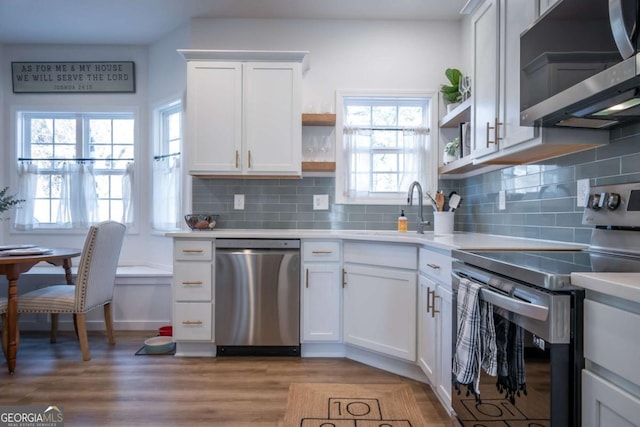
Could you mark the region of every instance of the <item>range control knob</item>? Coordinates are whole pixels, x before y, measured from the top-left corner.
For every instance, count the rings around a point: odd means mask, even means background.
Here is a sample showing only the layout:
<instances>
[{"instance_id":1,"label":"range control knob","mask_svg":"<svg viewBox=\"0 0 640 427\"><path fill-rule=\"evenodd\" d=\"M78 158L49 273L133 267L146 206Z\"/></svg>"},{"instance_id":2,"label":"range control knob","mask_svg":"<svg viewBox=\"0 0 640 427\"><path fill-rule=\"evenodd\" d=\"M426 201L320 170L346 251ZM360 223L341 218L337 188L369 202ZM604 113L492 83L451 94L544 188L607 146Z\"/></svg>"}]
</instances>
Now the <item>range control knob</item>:
<instances>
[{"instance_id":1,"label":"range control knob","mask_svg":"<svg viewBox=\"0 0 640 427\"><path fill-rule=\"evenodd\" d=\"M607 194L607 198L606 207L610 210L615 210L619 207L621 200L620 195L617 193L609 193Z\"/></svg>"},{"instance_id":2,"label":"range control knob","mask_svg":"<svg viewBox=\"0 0 640 427\"><path fill-rule=\"evenodd\" d=\"M599 194L592 194L589 196L588 203L587 207L593 210L598 210L600 209L602 205L601 198L601 194L597 193Z\"/></svg>"}]
</instances>

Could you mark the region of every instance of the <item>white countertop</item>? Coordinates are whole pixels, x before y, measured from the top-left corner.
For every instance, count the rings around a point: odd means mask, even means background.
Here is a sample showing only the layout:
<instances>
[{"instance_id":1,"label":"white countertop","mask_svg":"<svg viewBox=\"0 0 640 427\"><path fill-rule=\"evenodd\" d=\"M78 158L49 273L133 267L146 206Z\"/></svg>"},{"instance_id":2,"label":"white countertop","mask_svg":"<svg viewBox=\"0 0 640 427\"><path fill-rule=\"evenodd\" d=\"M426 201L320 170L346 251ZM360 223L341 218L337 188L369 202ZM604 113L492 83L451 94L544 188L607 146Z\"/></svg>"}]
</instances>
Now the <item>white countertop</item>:
<instances>
[{"instance_id":1,"label":"white countertop","mask_svg":"<svg viewBox=\"0 0 640 427\"><path fill-rule=\"evenodd\" d=\"M414 232L349 230L283 230L271 229L267 230L249 229L215 229L210 231L187 231L167 233L167 236L182 238L269 238L336 239L421 244L445 250L461 249L472 250L568 250L585 249L588 245L545 240L524 238L478 233L455 232L450 235L434 235L433 231L420 234Z\"/></svg>"},{"instance_id":2,"label":"white countertop","mask_svg":"<svg viewBox=\"0 0 640 427\"><path fill-rule=\"evenodd\" d=\"M600 273L571 273L571 280L572 284L590 290L617 297L628 300L633 302L640 303L640 273L626 273L602 272Z\"/></svg>"}]
</instances>

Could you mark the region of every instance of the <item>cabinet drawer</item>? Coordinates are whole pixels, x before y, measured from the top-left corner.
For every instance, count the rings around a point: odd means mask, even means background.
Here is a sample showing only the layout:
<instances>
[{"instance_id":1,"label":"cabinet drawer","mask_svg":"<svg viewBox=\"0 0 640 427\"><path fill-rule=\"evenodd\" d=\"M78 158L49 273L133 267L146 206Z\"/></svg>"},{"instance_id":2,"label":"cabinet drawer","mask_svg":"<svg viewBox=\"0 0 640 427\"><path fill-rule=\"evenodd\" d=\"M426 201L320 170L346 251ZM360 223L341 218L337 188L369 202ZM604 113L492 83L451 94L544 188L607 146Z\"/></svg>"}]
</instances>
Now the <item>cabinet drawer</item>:
<instances>
[{"instance_id":1,"label":"cabinet drawer","mask_svg":"<svg viewBox=\"0 0 640 427\"><path fill-rule=\"evenodd\" d=\"M451 279L451 270L452 260L450 256L424 248L420 248L419 253L419 265L420 271L428 277L429 277L440 282L450 283Z\"/></svg>"},{"instance_id":2,"label":"cabinet drawer","mask_svg":"<svg viewBox=\"0 0 640 427\"><path fill-rule=\"evenodd\" d=\"M357 243L348 242L344 244L344 262L349 263L368 264L383 267L389 267L417 270L417 248L414 246L387 244Z\"/></svg>"},{"instance_id":3,"label":"cabinet drawer","mask_svg":"<svg viewBox=\"0 0 640 427\"><path fill-rule=\"evenodd\" d=\"M202 303L176 303L174 306L174 317L173 332L175 340L198 341L212 341L213 337L212 333L213 329L213 307L211 303L200 302Z\"/></svg>"},{"instance_id":4,"label":"cabinet drawer","mask_svg":"<svg viewBox=\"0 0 640 427\"><path fill-rule=\"evenodd\" d=\"M584 313L584 357L600 365L626 379L640 386L640 371L638 367L638 354L640 354L640 342L637 338L640 327L640 315L614 307L590 300L585 300Z\"/></svg>"},{"instance_id":5,"label":"cabinet drawer","mask_svg":"<svg viewBox=\"0 0 640 427\"><path fill-rule=\"evenodd\" d=\"M199 260L208 261L212 260L213 248L213 240L203 241L198 241L188 239L190 240L176 240L174 243L174 260Z\"/></svg>"},{"instance_id":6,"label":"cabinet drawer","mask_svg":"<svg viewBox=\"0 0 640 427\"><path fill-rule=\"evenodd\" d=\"M316 241L312 242L303 242L303 261L305 262L340 261L340 246L339 242L331 241Z\"/></svg>"},{"instance_id":7,"label":"cabinet drawer","mask_svg":"<svg viewBox=\"0 0 640 427\"><path fill-rule=\"evenodd\" d=\"M173 281L174 287L174 297L176 301L210 301L212 298L212 266L210 263L198 262L176 262L174 265L174 277Z\"/></svg>"}]
</instances>

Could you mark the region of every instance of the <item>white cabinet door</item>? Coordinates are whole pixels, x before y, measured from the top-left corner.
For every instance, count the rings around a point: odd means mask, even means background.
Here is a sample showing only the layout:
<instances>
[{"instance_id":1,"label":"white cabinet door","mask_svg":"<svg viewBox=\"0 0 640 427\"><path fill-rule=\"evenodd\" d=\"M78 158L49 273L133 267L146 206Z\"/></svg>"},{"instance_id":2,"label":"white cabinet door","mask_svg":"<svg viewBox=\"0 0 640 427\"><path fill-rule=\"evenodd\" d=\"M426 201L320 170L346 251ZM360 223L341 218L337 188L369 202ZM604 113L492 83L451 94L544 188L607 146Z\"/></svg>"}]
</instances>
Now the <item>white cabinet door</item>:
<instances>
[{"instance_id":1,"label":"white cabinet door","mask_svg":"<svg viewBox=\"0 0 640 427\"><path fill-rule=\"evenodd\" d=\"M598 376L588 371L583 370L582 375L582 427L640 427L640 399L630 394L618 387Z\"/></svg>"},{"instance_id":2,"label":"white cabinet door","mask_svg":"<svg viewBox=\"0 0 640 427\"><path fill-rule=\"evenodd\" d=\"M438 338L437 343L439 352L438 384L437 393L448 411L451 405L451 384L452 362L452 312L453 296L451 291L448 286L438 285L436 292L436 301L435 305L436 311L440 311L436 315L438 319Z\"/></svg>"},{"instance_id":3,"label":"white cabinet door","mask_svg":"<svg viewBox=\"0 0 640 427\"><path fill-rule=\"evenodd\" d=\"M345 265L346 277L343 296L344 300L344 342L414 362L416 361L416 317L417 283L416 272L356 265Z\"/></svg>"},{"instance_id":4,"label":"white cabinet door","mask_svg":"<svg viewBox=\"0 0 640 427\"><path fill-rule=\"evenodd\" d=\"M534 21L536 12L534 2L527 0L522 1L506 0L500 0L500 24L501 34L500 38L499 103L499 114L498 135L501 139L498 144L498 149L503 149L534 139L537 135L533 126L520 126L520 34Z\"/></svg>"},{"instance_id":5,"label":"white cabinet door","mask_svg":"<svg viewBox=\"0 0 640 427\"><path fill-rule=\"evenodd\" d=\"M211 301L213 293L212 270L212 264L208 262L195 262L182 261L174 263L173 279L174 289L174 301Z\"/></svg>"},{"instance_id":6,"label":"white cabinet door","mask_svg":"<svg viewBox=\"0 0 640 427\"><path fill-rule=\"evenodd\" d=\"M302 73L300 63L276 62L244 62L188 61L185 155L189 173L195 175L301 175L301 95Z\"/></svg>"},{"instance_id":7,"label":"white cabinet door","mask_svg":"<svg viewBox=\"0 0 640 427\"><path fill-rule=\"evenodd\" d=\"M188 62L187 86L185 156L189 173L194 174L216 172L234 173L240 171L242 132L242 63L204 62Z\"/></svg>"},{"instance_id":8,"label":"white cabinet door","mask_svg":"<svg viewBox=\"0 0 640 427\"><path fill-rule=\"evenodd\" d=\"M301 65L297 63L246 63L244 67L244 136L245 147L243 163L245 171L250 174L301 174L301 137L302 133L301 122Z\"/></svg>"},{"instance_id":9,"label":"white cabinet door","mask_svg":"<svg viewBox=\"0 0 640 427\"><path fill-rule=\"evenodd\" d=\"M473 57L472 98L472 130L473 134L472 143L472 156L476 158L493 152L497 150L495 126L498 120L499 42L499 0L486 0L474 14L472 18Z\"/></svg>"},{"instance_id":10,"label":"white cabinet door","mask_svg":"<svg viewBox=\"0 0 640 427\"><path fill-rule=\"evenodd\" d=\"M340 341L341 312L340 307L341 298L340 265L336 263L304 264L304 276L302 286L302 342Z\"/></svg>"},{"instance_id":11,"label":"white cabinet door","mask_svg":"<svg viewBox=\"0 0 640 427\"><path fill-rule=\"evenodd\" d=\"M436 284L421 274L419 277L418 314L418 364L427 377L434 388L437 387L437 368L438 352L440 351L437 341L437 319L432 307L433 301L433 295L436 291Z\"/></svg>"}]
</instances>

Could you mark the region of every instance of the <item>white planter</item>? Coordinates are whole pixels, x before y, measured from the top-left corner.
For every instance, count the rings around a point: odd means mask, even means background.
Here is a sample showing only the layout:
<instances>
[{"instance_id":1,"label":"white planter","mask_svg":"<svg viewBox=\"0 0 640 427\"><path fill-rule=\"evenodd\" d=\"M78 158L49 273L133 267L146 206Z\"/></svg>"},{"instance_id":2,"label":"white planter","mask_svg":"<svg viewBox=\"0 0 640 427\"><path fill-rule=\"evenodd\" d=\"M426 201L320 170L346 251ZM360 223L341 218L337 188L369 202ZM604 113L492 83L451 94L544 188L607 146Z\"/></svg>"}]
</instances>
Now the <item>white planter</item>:
<instances>
[{"instance_id":1,"label":"white planter","mask_svg":"<svg viewBox=\"0 0 640 427\"><path fill-rule=\"evenodd\" d=\"M457 160L457 156L453 156L445 152L443 154L443 163L446 164L447 164L456 160Z\"/></svg>"},{"instance_id":2,"label":"white planter","mask_svg":"<svg viewBox=\"0 0 640 427\"><path fill-rule=\"evenodd\" d=\"M459 103L451 103L446 105L447 113L449 113L461 104Z\"/></svg>"}]
</instances>

